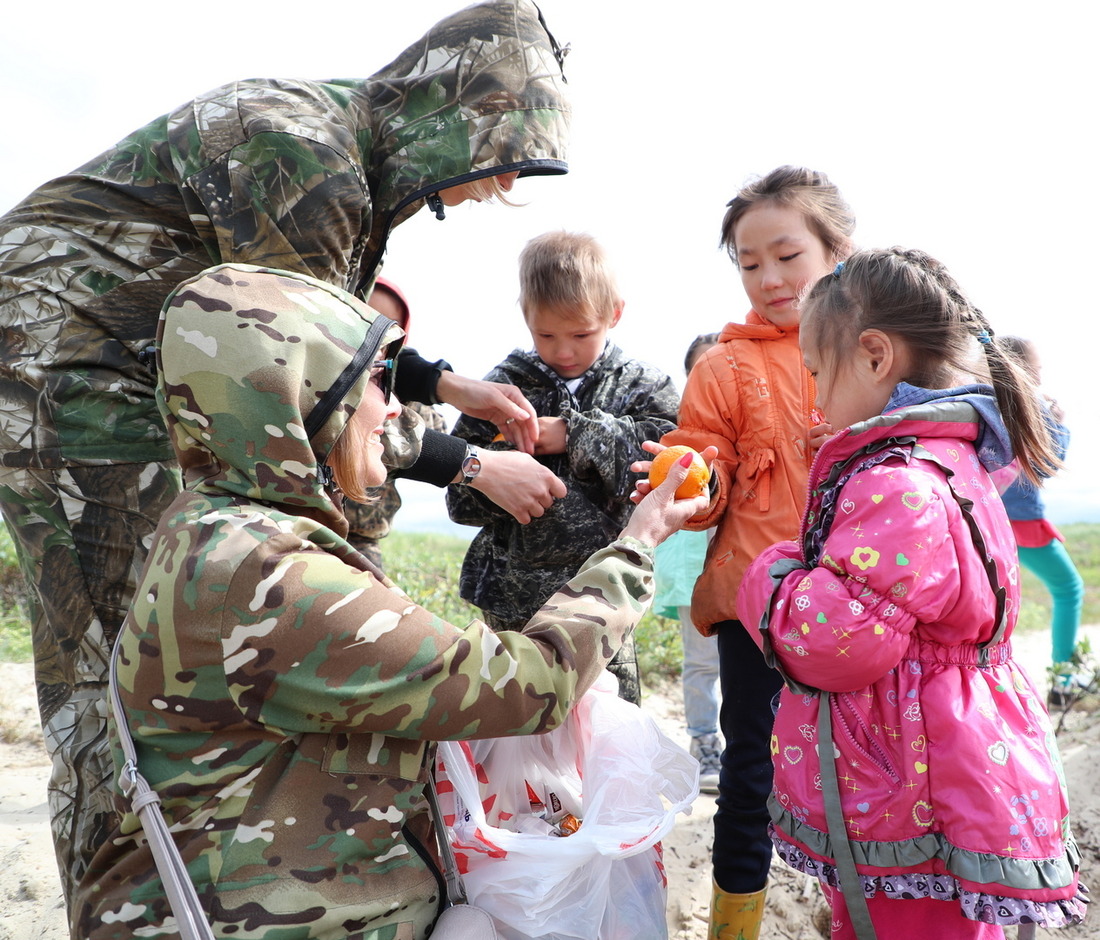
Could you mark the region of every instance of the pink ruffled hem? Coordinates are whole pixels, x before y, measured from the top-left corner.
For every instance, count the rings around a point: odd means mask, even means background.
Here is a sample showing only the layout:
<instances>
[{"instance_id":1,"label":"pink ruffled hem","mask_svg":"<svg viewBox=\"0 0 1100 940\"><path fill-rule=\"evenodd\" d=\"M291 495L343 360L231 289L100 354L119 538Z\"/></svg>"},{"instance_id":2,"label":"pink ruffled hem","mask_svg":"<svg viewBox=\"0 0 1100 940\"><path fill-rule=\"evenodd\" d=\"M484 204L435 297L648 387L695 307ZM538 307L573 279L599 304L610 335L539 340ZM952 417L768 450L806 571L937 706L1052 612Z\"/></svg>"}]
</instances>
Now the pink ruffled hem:
<instances>
[{"instance_id":1,"label":"pink ruffled hem","mask_svg":"<svg viewBox=\"0 0 1100 940\"><path fill-rule=\"evenodd\" d=\"M1080 924L1084 919L1089 900L1087 887L1079 882L1076 896L1065 900L1043 902L970 891L961 887L951 875L927 875L914 873L885 876L860 876L866 896L873 897L880 893L894 899L931 898L948 901L957 900L965 917L979 922L1004 926L1023 924L1035 924L1050 930ZM834 889L840 887L836 866L815 859L785 841L773 838L778 854L792 868L814 876Z\"/></svg>"}]
</instances>

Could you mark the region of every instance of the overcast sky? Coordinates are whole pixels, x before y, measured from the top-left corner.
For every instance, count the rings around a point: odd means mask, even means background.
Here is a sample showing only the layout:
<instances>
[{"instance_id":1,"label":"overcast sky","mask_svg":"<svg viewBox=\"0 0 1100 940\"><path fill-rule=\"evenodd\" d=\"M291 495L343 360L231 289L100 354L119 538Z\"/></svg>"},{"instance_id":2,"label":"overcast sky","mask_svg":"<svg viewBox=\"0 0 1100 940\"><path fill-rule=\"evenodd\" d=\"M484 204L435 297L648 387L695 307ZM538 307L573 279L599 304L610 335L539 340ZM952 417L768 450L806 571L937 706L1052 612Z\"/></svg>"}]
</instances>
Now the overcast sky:
<instances>
[{"instance_id":1,"label":"overcast sky","mask_svg":"<svg viewBox=\"0 0 1100 940\"><path fill-rule=\"evenodd\" d=\"M1033 4L938 0L906 5L876 2L676 3L642 14L639 4L607 0L545 0L541 5L551 30L572 48L566 68L574 114L569 176L521 181L512 194L524 207L462 206L441 223L424 211L393 232L384 274L404 287L413 305L413 343L431 358L445 357L466 374L481 376L516 345L530 345L516 302L516 258L527 238L556 227L589 232L606 244L628 305L613 338L631 355L656 363L681 381L683 353L693 337L743 317L748 307L735 270L716 245L725 204L748 178L789 162L828 172L856 211L859 245L920 247L943 260L997 329L1034 338L1044 359L1047 389L1064 404L1074 436L1066 472L1050 484L1046 498L1056 521L1100 521L1100 404L1095 389L1100 337L1094 290L1100 247L1096 175L1097 6L1078 2ZM65 2L23 3L5 12L0 47L0 86L6 124L0 139L0 212L42 182L78 166L152 118L218 84L246 77L355 77L370 75L462 2L423 0L347 5L270 2L244 5L200 0L183 5L117 2L95 6ZM399 524L421 529L446 515L437 492L410 487Z\"/></svg>"}]
</instances>

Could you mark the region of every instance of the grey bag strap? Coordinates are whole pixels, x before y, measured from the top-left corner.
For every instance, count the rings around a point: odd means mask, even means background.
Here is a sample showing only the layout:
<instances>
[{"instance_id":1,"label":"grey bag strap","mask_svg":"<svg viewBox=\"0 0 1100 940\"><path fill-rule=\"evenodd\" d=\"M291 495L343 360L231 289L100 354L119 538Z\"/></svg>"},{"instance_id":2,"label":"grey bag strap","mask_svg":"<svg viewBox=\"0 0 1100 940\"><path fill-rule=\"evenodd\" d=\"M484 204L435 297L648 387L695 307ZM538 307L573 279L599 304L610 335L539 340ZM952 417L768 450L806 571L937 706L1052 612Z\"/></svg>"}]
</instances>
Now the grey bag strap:
<instances>
[{"instance_id":1,"label":"grey bag strap","mask_svg":"<svg viewBox=\"0 0 1100 940\"><path fill-rule=\"evenodd\" d=\"M821 780L828 830L840 880L839 889L843 896L858 940L875 940L876 934L869 912L861 880L856 865L841 806L832 731L831 710L831 693L822 690L819 694L819 711L818 716Z\"/></svg>"},{"instance_id":2,"label":"grey bag strap","mask_svg":"<svg viewBox=\"0 0 1100 940\"><path fill-rule=\"evenodd\" d=\"M829 833L840 879L840 887L858 940L875 940L876 935L844 822L834 754L831 713L831 694L822 690L819 694L819 711L818 715L821 780ZM1017 940L1034 940L1035 924L1019 924L1017 932Z\"/></svg>"},{"instance_id":3,"label":"grey bag strap","mask_svg":"<svg viewBox=\"0 0 1100 940\"><path fill-rule=\"evenodd\" d=\"M494 920L486 910L469 903L448 834L443 815L439 806L434 777L434 759L433 768L429 773L425 791L443 863L449 907L443 911L432 932L432 937L446 940L498 940L499 935Z\"/></svg>"},{"instance_id":4,"label":"grey bag strap","mask_svg":"<svg viewBox=\"0 0 1100 940\"><path fill-rule=\"evenodd\" d=\"M452 905L467 904L468 900L462 880L458 870L457 862L448 836L444 818L439 806L433 770L429 772L425 791L436 834L441 857L443 861L448 900Z\"/></svg>"},{"instance_id":5,"label":"grey bag strap","mask_svg":"<svg viewBox=\"0 0 1100 940\"><path fill-rule=\"evenodd\" d=\"M121 790L141 824L159 873L182 940L214 940L214 936L186 867L161 812L159 796L138 771L136 751L117 686L117 663L120 643L116 642L111 657L109 681L110 705L114 715L118 736L125 760L118 782Z\"/></svg>"}]
</instances>

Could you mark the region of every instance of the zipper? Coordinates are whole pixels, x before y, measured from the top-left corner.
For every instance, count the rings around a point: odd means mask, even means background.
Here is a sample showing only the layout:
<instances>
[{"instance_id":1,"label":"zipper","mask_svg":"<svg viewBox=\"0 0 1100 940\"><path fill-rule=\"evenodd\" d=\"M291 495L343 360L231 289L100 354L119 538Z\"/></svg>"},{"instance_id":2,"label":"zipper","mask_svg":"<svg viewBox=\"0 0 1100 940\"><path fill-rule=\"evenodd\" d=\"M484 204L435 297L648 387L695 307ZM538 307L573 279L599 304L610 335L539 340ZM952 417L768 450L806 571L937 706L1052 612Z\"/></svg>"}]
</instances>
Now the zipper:
<instances>
[{"instance_id":1,"label":"zipper","mask_svg":"<svg viewBox=\"0 0 1100 940\"><path fill-rule=\"evenodd\" d=\"M900 783L901 777L892 763L889 756L871 732L867 721L852 700L853 693L834 693L832 699L833 720L834 728L840 728L851 747L864 757L869 765L875 769L896 788ZM853 723L862 733L862 741L858 740L852 730Z\"/></svg>"},{"instance_id":2,"label":"zipper","mask_svg":"<svg viewBox=\"0 0 1100 940\"><path fill-rule=\"evenodd\" d=\"M823 444L814 455L812 459L806 486L806 493L804 501L804 510L801 517L798 543L800 547L804 547L807 530L807 520L811 507L811 501L818 477L817 473L822 454L839 436L849 433L849 429L844 429Z\"/></svg>"}]
</instances>

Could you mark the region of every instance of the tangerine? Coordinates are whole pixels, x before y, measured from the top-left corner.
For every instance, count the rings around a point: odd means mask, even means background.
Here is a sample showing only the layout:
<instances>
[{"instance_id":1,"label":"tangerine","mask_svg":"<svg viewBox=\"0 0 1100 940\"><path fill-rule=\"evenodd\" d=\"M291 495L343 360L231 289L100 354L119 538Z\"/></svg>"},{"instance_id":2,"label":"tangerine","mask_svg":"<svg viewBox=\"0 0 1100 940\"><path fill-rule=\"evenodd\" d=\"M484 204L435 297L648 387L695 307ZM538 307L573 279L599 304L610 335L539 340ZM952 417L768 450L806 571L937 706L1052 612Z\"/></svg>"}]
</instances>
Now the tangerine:
<instances>
[{"instance_id":1,"label":"tangerine","mask_svg":"<svg viewBox=\"0 0 1100 940\"><path fill-rule=\"evenodd\" d=\"M688 452L694 456L686 478L678 487L675 494L676 499L694 498L706 492L711 472L698 452L685 445L676 445L667 448L656 455L651 464L648 478L652 487L656 488L666 479L669 469Z\"/></svg>"}]
</instances>

